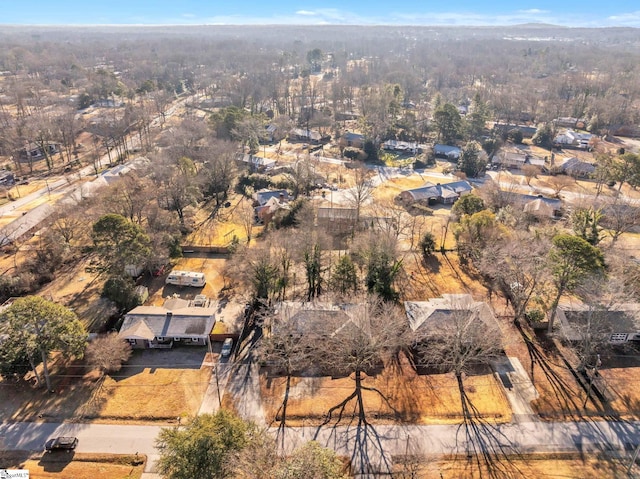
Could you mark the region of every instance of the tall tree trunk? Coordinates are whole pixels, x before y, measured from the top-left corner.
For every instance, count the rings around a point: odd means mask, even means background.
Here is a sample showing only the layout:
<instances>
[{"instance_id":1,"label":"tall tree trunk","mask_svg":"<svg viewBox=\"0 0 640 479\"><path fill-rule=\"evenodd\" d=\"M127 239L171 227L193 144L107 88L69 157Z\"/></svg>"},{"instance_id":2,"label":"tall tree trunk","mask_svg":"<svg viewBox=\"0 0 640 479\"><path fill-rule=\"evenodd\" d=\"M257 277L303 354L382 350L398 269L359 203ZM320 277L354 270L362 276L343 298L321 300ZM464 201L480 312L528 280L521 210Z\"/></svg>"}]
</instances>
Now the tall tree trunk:
<instances>
[{"instance_id":1,"label":"tall tree trunk","mask_svg":"<svg viewBox=\"0 0 640 479\"><path fill-rule=\"evenodd\" d=\"M358 413L359 419L362 423L366 423L366 416L362 393L362 378L360 370L356 370L355 375L355 383L356 391L358 406Z\"/></svg>"},{"instance_id":2,"label":"tall tree trunk","mask_svg":"<svg viewBox=\"0 0 640 479\"><path fill-rule=\"evenodd\" d=\"M553 332L553 327L560 299L563 293L565 288L559 285L557 294L552 304L552 309L548 324L548 332L551 333Z\"/></svg>"},{"instance_id":3,"label":"tall tree trunk","mask_svg":"<svg viewBox=\"0 0 640 479\"><path fill-rule=\"evenodd\" d=\"M43 368L43 372L45 379L46 384L48 392L52 392L52 391L49 372L48 368L47 355L43 348L39 351L41 352Z\"/></svg>"},{"instance_id":4,"label":"tall tree trunk","mask_svg":"<svg viewBox=\"0 0 640 479\"><path fill-rule=\"evenodd\" d=\"M41 387L42 386L42 382L41 381L40 376L37 371L37 368L34 362L32 357L29 354L29 362L36 379L37 387Z\"/></svg>"}]
</instances>

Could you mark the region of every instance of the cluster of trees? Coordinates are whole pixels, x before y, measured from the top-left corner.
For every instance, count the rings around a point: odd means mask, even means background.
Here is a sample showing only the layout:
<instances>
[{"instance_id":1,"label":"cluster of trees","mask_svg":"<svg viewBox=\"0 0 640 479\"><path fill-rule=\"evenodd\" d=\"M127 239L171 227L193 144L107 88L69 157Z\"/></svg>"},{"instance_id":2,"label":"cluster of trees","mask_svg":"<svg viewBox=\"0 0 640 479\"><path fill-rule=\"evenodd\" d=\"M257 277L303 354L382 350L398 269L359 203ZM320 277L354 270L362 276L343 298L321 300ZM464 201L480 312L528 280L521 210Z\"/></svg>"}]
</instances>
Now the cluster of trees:
<instances>
[{"instance_id":1,"label":"cluster of trees","mask_svg":"<svg viewBox=\"0 0 640 479\"><path fill-rule=\"evenodd\" d=\"M11 304L0 312L0 375L7 379L19 379L24 377L27 372L31 371L38 387L45 386L48 391L53 391L50 363L53 353L59 353L65 362L84 358L87 365L98 370L102 377L107 373L119 370L131 355L131 347L115 333L99 336L89 343L87 332L83 323L73 311L62 305L38 296L26 296L13 300Z\"/></svg>"},{"instance_id":2,"label":"cluster of trees","mask_svg":"<svg viewBox=\"0 0 640 479\"><path fill-rule=\"evenodd\" d=\"M258 428L255 424L242 420L230 412L223 409L213 415L204 414L194 417L186 424L178 428L163 429L157 439L157 446L161 454L158 463L158 471L167 479L185 479L197 477L204 477L217 479L234 478L283 479L346 479L345 465L332 450L321 447L318 443L311 441L300 447L289 456L279 456L275 440L265 431Z\"/></svg>"},{"instance_id":3,"label":"cluster of trees","mask_svg":"<svg viewBox=\"0 0 640 479\"><path fill-rule=\"evenodd\" d=\"M303 290L307 292L303 295L309 300L319 297L323 292L334 292L345 296L362 290L377 294L393 302L399 298L397 281L400 277L402 260L401 253L398 247L398 236L379 229L377 224L372 231L355 229L350 250L337 257L332 252L332 239L324 232L313 227L313 213L308 202L301 200L299 209L290 227L273 230L258 244L250 248L242 246L235 253L229 265L228 275L245 285L253 300L267 304L297 296ZM274 224L283 224L275 219Z\"/></svg>"},{"instance_id":4,"label":"cluster of trees","mask_svg":"<svg viewBox=\"0 0 640 479\"><path fill-rule=\"evenodd\" d=\"M486 189L479 192L484 199L473 194L465 196L454 206L453 211L456 219L455 234L459 255L483 275L490 289L502 293L512 305L516 320L532 317L540 320L548 310L549 331L553 330L556 311L561 298L568 293L579 294L585 284L600 283L600 290L606 290L608 285L624 277L624 265L620 254L615 247L615 239L627 229L616 221L620 212L615 202L601 209L591 207L575 208L572 214L562 223L551 224L535 219L508 205L503 205L493 191ZM637 225L637 214L624 207L626 223ZM618 299L634 294L630 289L622 288ZM600 249L607 233L611 239L606 249ZM589 297L583 297L585 301L593 300L594 294Z\"/></svg>"},{"instance_id":5,"label":"cluster of trees","mask_svg":"<svg viewBox=\"0 0 640 479\"><path fill-rule=\"evenodd\" d=\"M445 143L480 138L489 119L519 122L548 123L559 117L587 118L590 129L598 133L618 124L637 125L638 111L632 107L640 92L636 81L635 52L627 30L605 35L599 30L566 32L551 27L512 32L515 36L532 35L532 40L511 41L508 31L440 29L413 28L401 35L392 27L379 27L354 34L350 28L329 27L305 28L289 27L286 32L276 32L266 27L244 28L240 39L231 28L175 29L169 32L150 30L39 30L35 38L21 31L6 32L6 47L0 54L0 68L7 73L0 102L0 123L3 127L0 149L8 157L26 142L60 142L67 163L75 153L75 136L85 126L68 104L71 96L77 109L99 100L126 103L124 111L92 127L104 149L116 148L118 157L128 150L126 134L139 130L142 141L150 144L149 129L154 114L164 119L168 103L183 92L198 93L215 104L230 107L214 115L218 137L239 139L254 150L262 135L261 123L267 118L308 128L337 129L339 114L358 112L362 131L375 142L389 138L421 140L432 133ZM557 38L553 45L536 41L534 35ZM469 108L469 113L461 116L457 107ZM55 166L54 160L47 155L48 168ZM612 44L621 54L609 55Z\"/></svg>"}]
</instances>

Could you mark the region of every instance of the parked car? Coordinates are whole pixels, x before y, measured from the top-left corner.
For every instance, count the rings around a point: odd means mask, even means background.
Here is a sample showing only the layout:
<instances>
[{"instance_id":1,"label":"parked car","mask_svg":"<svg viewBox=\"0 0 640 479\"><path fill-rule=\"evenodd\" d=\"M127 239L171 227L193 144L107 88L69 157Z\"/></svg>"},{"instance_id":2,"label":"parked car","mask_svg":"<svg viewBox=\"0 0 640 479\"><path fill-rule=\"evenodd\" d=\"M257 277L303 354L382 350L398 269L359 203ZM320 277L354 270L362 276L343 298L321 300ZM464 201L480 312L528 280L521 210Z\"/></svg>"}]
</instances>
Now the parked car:
<instances>
[{"instance_id":1,"label":"parked car","mask_svg":"<svg viewBox=\"0 0 640 479\"><path fill-rule=\"evenodd\" d=\"M233 344L233 340L232 338L228 338L224 340L221 351L221 357L225 358L229 356L231 352Z\"/></svg>"},{"instance_id":2,"label":"parked car","mask_svg":"<svg viewBox=\"0 0 640 479\"><path fill-rule=\"evenodd\" d=\"M59 450L64 450L68 452L75 449L78 443L78 439L75 437L69 437L61 436L48 440L45 444L45 448L46 452L51 452Z\"/></svg>"}]
</instances>

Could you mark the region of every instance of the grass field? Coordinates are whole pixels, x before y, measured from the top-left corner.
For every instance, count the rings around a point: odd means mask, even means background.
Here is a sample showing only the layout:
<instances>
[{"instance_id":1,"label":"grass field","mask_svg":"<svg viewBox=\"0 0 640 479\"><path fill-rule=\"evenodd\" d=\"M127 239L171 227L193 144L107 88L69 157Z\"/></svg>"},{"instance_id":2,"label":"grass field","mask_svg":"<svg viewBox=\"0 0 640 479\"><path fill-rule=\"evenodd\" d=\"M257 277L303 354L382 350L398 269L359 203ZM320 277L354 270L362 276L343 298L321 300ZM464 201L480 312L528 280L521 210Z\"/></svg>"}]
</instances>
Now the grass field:
<instances>
[{"instance_id":1,"label":"grass field","mask_svg":"<svg viewBox=\"0 0 640 479\"><path fill-rule=\"evenodd\" d=\"M49 394L42 389L36 388L32 381L10 384L0 379L0 419L5 420L27 421L40 419L53 422L72 421L121 422L133 423L142 422L174 422L177 416L187 416L197 413L209 382L210 368L202 365L206 351L202 348L181 348L169 351L138 351L121 371L106 377L102 383L94 371L86 371L81 363L72 364L62 369L63 362L59 359L52 362L52 385L55 393Z\"/></svg>"},{"instance_id":2,"label":"grass field","mask_svg":"<svg viewBox=\"0 0 640 479\"><path fill-rule=\"evenodd\" d=\"M375 424L387 424L397 422L406 422L415 424L458 423L463 420L460 394L456 380L452 374L418 375L405 360L402 367L388 368L376 377L368 377L362 382L365 387L378 389L384 396L370 390L363 391L363 397L368 419ZM330 408L337 405L354 391L354 380L350 378L333 379L329 377L293 377L287 407L287 425L293 426L321 424ZM483 419L493 422L508 422L511 417L509 405L493 375L488 373L466 376L464 382L467 395ZM261 389L267 422L277 423L282 419L276 415L284 397L286 378L261 376ZM355 412L355 400L347 405L344 417L348 420Z\"/></svg>"},{"instance_id":3,"label":"grass field","mask_svg":"<svg viewBox=\"0 0 640 479\"><path fill-rule=\"evenodd\" d=\"M531 454L529 455L503 457L490 468L483 464L481 458L460 457L448 459L434 458L430 460L422 458L416 459L395 458L394 477L401 479L478 479L488 477L507 477L513 479L529 479L533 478L556 479L578 478L583 479L627 478L638 476L626 474L630 458L610 455L546 454ZM638 473L640 469L636 464L632 472Z\"/></svg>"},{"instance_id":4,"label":"grass field","mask_svg":"<svg viewBox=\"0 0 640 479\"><path fill-rule=\"evenodd\" d=\"M146 459L144 456L124 455L89 454L84 453L66 454L33 454L18 452L6 452L0 451L0 468L13 469L28 469L30 479L97 479L133 479L140 478L143 472Z\"/></svg>"}]
</instances>

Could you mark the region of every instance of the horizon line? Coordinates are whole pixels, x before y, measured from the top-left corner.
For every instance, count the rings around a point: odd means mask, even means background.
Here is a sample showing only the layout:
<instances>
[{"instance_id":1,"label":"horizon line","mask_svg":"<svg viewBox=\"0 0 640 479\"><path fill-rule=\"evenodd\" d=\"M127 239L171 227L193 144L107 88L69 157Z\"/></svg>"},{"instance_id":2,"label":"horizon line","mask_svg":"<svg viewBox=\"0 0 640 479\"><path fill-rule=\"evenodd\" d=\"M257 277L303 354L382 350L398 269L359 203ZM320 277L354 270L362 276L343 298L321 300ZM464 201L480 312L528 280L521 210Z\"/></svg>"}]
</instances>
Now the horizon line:
<instances>
[{"instance_id":1,"label":"horizon line","mask_svg":"<svg viewBox=\"0 0 640 479\"><path fill-rule=\"evenodd\" d=\"M76 27L118 27L122 28L131 27L218 27L262 27L266 26L283 27L430 27L492 28L526 26L527 25L545 27L573 29L611 29L615 28L626 29L640 29L636 26L617 25L587 26L554 24L542 22L519 22L521 23L485 24L460 24L452 23L422 24L400 23L320 23L316 24L304 23L156 23L120 23L110 24L95 23L60 24L34 23L24 24L0 23L0 27L14 27L18 28L31 27L56 27L61 28Z\"/></svg>"}]
</instances>

